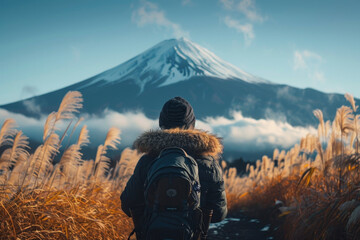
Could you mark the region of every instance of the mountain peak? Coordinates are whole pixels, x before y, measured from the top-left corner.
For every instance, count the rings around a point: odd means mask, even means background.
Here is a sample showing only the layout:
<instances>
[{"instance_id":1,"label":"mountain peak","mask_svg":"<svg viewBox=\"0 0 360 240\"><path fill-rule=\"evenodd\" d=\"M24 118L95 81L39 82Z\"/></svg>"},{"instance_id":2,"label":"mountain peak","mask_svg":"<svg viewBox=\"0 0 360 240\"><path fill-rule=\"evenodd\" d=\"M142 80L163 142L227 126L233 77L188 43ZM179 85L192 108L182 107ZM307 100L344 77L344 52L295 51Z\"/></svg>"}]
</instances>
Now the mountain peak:
<instances>
[{"instance_id":1,"label":"mountain peak","mask_svg":"<svg viewBox=\"0 0 360 240\"><path fill-rule=\"evenodd\" d=\"M85 86L91 85L102 80L106 82L119 82L131 79L140 87L140 92L142 92L147 84L151 84L160 87L172 84L181 81L188 80L193 77L198 76L202 76L215 77L223 79L239 79L245 81L254 83L267 82L266 80L256 77L230 64L216 56L215 54L195 43L185 38L171 39L162 41L153 47L122 64L100 74L93 78L91 82Z\"/></svg>"},{"instance_id":2,"label":"mountain peak","mask_svg":"<svg viewBox=\"0 0 360 240\"><path fill-rule=\"evenodd\" d=\"M154 46L155 47L159 45L172 47L183 44L190 44L190 45L195 44L188 39L184 37L180 37L182 38L174 38L161 41L161 42Z\"/></svg>"}]
</instances>

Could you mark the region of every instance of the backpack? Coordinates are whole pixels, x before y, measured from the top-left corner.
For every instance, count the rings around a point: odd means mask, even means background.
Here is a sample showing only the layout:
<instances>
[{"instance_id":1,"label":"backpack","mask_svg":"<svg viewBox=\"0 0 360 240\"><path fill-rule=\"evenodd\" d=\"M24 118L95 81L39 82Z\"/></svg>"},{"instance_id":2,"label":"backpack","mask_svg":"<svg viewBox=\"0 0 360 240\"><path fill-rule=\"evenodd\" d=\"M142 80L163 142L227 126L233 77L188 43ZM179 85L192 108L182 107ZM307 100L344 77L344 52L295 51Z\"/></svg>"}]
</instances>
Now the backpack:
<instances>
[{"instance_id":1,"label":"backpack","mask_svg":"<svg viewBox=\"0 0 360 240\"><path fill-rule=\"evenodd\" d=\"M159 155L150 168L145 181L145 190L144 194L146 203L145 202L144 235L146 240L188 240L199 239L201 233L202 217L201 211L199 207L200 203L200 186L197 162L182 149L173 147L164 149Z\"/></svg>"}]
</instances>

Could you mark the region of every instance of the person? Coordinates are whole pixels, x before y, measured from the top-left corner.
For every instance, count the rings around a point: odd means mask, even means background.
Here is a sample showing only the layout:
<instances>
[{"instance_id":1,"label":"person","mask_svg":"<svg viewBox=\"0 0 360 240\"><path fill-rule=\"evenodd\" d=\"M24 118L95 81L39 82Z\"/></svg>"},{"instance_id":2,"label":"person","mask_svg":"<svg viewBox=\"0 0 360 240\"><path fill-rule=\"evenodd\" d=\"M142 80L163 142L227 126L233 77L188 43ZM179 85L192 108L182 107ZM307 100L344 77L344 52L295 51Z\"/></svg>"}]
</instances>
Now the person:
<instances>
[{"instance_id":1,"label":"person","mask_svg":"<svg viewBox=\"0 0 360 240\"><path fill-rule=\"evenodd\" d=\"M191 156L195 159L198 165L199 178L201 187L200 192L200 207L205 212L210 210L209 215L207 220L203 220L207 226L203 227L203 231L201 239L206 239L206 234L211 217L211 222L220 222L227 216L227 203L222 172L218 162L221 157L223 147L220 141L216 136L201 130L195 129L195 117L193 109L189 102L180 97L175 97L166 102L161 111L159 119L159 130L146 132L139 136L132 146L138 151L145 154L139 160L134 170L133 174L128 181L124 190L121 195L121 200L122 210L129 216L133 217L137 239L140 239L145 203L144 190L144 184L149 170L159 154L163 149L171 147L178 147L183 149Z\"/></svg>"}]
</instances>

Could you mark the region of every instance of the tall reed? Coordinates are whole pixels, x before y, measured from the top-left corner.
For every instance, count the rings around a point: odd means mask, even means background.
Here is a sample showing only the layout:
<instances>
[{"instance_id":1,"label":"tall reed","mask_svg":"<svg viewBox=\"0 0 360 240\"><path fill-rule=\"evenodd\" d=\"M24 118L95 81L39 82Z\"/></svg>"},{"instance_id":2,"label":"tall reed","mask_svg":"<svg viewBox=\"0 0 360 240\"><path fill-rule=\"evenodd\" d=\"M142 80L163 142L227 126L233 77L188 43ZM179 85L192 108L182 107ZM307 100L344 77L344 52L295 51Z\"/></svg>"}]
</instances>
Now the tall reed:
<instances>
[{"instance_id":1,"label":"tall reed","mask_svg":"<svg viewBox=\"0 0 360 240\"><path fill-rule=\"evenodd\" d=\"M76 142L61 150L61 145L71 124L76 118L76 114L82 106L82 95L78 92L69 92L63 99L57 112L50 113L44 125L43 144L35 148L33 153L29 154L28 139L22 132L15 129L16 125L14 119L7 119L0 130L0 146L6 147L0 158L0 177L2 185L0 192L0 216L2 220L0 227L0 239L125 239L132 228L132 222L122 212L119 196L125 183L132 173L135 165L140 156L135 152L128 149L124 151L122 158L117 160L115 169L109 169L111 159L107 156L109 149L117 149L120 142L120 130L111 127L105 138L104 144L100 146L95 161L83 159L82 148L89 143L89 132L85 124L81 129ZM72 128L68 142L83 119L79 118ZM67 127L61 134L60 121L68 121ZM54 166L52 160L62 152L59 163Z\"/></svg>"}]
</instances>

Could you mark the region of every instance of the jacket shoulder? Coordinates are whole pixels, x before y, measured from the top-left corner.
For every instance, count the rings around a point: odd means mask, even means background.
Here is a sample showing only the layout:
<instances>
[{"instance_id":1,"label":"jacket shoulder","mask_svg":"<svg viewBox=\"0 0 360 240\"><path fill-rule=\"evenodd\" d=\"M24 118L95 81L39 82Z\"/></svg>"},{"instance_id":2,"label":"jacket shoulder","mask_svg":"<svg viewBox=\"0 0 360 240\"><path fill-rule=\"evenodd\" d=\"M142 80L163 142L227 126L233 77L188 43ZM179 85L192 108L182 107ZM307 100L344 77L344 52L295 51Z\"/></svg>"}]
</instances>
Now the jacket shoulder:
<instances>
[{"instance_id":1,"label":"jacket shoulder","mask_svg":"<svg viewBox=\"0 0 360 240\"><path fill-rule=\"evenodd\" d=\"M196 158L196 160L198 164L199 172L199 176L201 180L208 182L221 182L223 181L223 177L222 170L217 160L210 156L204 156Z\"/></svg>"}]
</instances>

